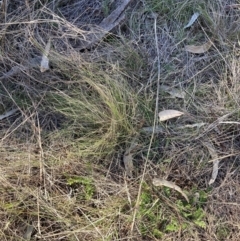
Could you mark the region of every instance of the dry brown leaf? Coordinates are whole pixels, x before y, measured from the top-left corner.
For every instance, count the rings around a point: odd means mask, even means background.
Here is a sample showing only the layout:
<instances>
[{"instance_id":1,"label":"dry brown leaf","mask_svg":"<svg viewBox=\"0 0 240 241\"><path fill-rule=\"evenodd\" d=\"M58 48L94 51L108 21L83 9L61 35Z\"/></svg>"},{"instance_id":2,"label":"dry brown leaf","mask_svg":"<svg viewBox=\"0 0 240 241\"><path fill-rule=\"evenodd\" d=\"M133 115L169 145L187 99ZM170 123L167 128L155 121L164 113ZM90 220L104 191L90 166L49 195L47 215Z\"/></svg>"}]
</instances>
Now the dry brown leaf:
<instances>
[{"instance_id":1,"label":"dry brown leaf","mask_svg":"<svg viewBox=\"0 0 240 241\"><path fill-rule=\"evenodd\" d=\"M185 48L186 51L197 54L201 54L207 52L210 48L212 45L212 41L209 41L205 43L205 44L197 46L193 45L186 45Z\"/></svg>"},{"instance_id":2,"label":"dry brown leaf","mask_svg":"<svg viewBox=\"0 0 240 241\"><path fill-rule=\"evenodd\" d=\"M189 203L189 200L187 196L182 190L181 188L174 183L170 181L164 180L165 179L154 178L152 182L154 186L163 186L168 187L177 191L185 198L188 203Z\"/></svg>"},{"instance_id":3,"label":"dry brown leaf","mask_svg":"<svg viewBox=\"0 0 240 241\"><path fill-rule=\"evenodd\" d=\"M175 110L166 110L159 112L159 120L162 121L166 121L166 120L178 117L184 114L185 113Z\"/></svg>"}]
</instances>

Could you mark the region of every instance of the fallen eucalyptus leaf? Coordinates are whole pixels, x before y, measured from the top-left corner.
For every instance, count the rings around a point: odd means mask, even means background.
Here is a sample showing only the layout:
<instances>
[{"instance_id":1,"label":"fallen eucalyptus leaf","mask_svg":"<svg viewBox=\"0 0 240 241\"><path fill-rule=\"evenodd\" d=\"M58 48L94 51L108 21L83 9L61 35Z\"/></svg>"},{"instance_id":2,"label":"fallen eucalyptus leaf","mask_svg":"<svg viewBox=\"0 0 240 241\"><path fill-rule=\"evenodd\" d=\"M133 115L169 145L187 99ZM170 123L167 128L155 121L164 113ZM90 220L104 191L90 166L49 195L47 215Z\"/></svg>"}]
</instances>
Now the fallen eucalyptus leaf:
<instances>
[{"instance_id":1,"label":"fallen eucalyptus leaf","mask_svg":"<svg viewBox=\"0 0 240 241\"><path fill-rule=\"evenodd\" d=\"M211 156L214 160L219 158L218 157L218 156L213 146L210 142L205 142L204 144L207 148Z\"/></svg>"},{"instance_id":2,"label":"fallen eucalyptus leaf","mask_svg":"<svg viewBox=\"0 0 240 241\"><path fill-rule=\"evenodd\" d=\"M90 27L90 31L86 33L82 40L83 41L80 47L80 50L87 49L89 49L98 42L102 40L105 36L109 34L110 31L115 28L123 22L125 18L125 10L128 6L132 0L122 0L118 7L114 10L110 12L112 13L105 18L104 18L101 23L97 26L92 26ZM108 3L114 1L110 0L107 0Z\"/></svg>"},{"instance_id":3,"label":"fallen eucalyptus leaf","mask_svg":"<svg viewBox=\"0 0 240 241\"><path fill-rule=\"evenodd\" d=\"M217 154L214 148L211 143L207 142L203 144L207 147L207 148L213 160L213 169L211 178L209 182L209 186L210 185L215 182L216 179L218 174L219 164L219 159Z\"/></svg>"},{"instance_id":4,"label":"fallen eucalyptus leaf","mask_svg":"<svg viewBox=\"0 0 240 241\"><path fill-rule=\"evenodd\" d=\"M188 203L189 203L189 200L187 196L182 190L181 188L174 183L170 181L164 180L165 179L154 178L152 182L154 186L163 186L168 187L177 191L185 198Z\"/></svg>"},{"instance_id":5,"label":"fallen eucalyptus leaf","mask_svg":"<svg viewBox=\"0 0 240 241\"><path fill-rule=\"evenodd\" d=\"M16 112L18 111L18 109L15 109L11 110L1 115L0 116L0 120L2 120L12 115Z\"/></svg>"},{"instance_id":6,"label":"fallen eucalyptus leaf","mask_svg":"<svg viewBox=\"0 0 240 241\"><path fill-rule=\"evenodd\" d=\"M212 176L209 182L209 186L210 185L215 182L216 179L218 174L219 164L219 160L214 160L213 163L213 167Z\"/></svg>"},{"instance_id":7,"label":"fallen eucalyptus leaf","mask_svg":"<svg viewBox=\"0 0 240 241\"><path fill-rule=\"evenodd\" d=\"M207 52L210 48L212 45L212 41L209 41L205 43L205 44L197 46L193 45L186 45L185 48L186 51L197 54L201 54Z\"/></svg>"},{"instance_id":8,"label":"fallen eucalyptus leaf","mask_svg":"<svg viewBox=\"0 0 240 241\"><path fill-rule=\"evenodd\" d=\"M196 21L200 14L197 12L198 13L194 13L191 18L187 25L183 27L185 28L184 29L188 28L188 27L192 26L192 24Z\"/></svg>"},{"instance_id":9,"label":"fallen eucalyptus leaf","mask_svg":"<svg viewBox=\"0 0 240 241\"><path fill-rule=\"evenodd\" d=\"M175 110L166 110L159 112L159 120L162 121L166 121L166 120L178 117L184 114L185 113Z\"/></svg>"}]
</instances>

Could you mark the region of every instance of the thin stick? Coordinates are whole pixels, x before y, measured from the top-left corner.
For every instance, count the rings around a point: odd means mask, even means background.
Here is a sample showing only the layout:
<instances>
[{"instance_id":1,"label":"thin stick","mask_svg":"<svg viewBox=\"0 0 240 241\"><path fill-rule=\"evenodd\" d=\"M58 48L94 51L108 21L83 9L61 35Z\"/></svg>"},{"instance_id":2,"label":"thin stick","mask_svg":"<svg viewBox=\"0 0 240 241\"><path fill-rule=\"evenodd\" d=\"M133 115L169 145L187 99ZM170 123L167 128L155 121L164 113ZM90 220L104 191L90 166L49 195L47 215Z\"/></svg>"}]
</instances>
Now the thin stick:
<instances>
[{"instance_id":1,"label":"thin stick","mask_svg":"<svg viewBox=\"0 0 240 241\"><path fill-rule=\"evenodd\" d=\"M41 237L41 228L40 213L40 208L39 199L39 195L40 189L38 189L37 194L37 221L38 219L37 224L38 229L38 233Z\"/></svg>"},{"instance_id":2,"label":"thin stick","mask_svg":"<svg viewBox=\"0 0 240 241\"><path fill-rule=\"evenodd\" d=\"M140 183L139 187L138 194L134 211L133 216L133 218L131 226L131 233L133 232L136 216L140 201L140 199L142 188L143 183L146 172L147 165L149 161L148 157L149 157L150 152L154 136L157 123L158 119L159 105L158 106L159 99L160 81L160 74L161 70L160 61L160 55L158 46L157 27L157 16L154 14L153 13L154 19L154 28L155 40L157 55L158 70L157 81L157 89L155 107L155 111L154 118L153 129L148 149L146 160L144 166L143 172Z\"/></svg>"}]
</instances>

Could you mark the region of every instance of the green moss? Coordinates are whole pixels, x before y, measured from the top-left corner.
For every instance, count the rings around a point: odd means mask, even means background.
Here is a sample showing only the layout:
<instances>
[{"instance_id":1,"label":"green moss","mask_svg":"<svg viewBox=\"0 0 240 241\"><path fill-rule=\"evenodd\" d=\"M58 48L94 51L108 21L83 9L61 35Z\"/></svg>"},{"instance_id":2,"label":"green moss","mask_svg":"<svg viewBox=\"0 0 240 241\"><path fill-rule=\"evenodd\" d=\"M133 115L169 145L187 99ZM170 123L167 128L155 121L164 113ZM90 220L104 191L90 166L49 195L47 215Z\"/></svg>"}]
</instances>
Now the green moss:
<instances>
[{"instance_id":1,"label":"green moss","mask_svg":"<svg viewBox=\"0 0 240 241\"><path fill-rule=\"evenodd\" d=\"M85 200L91 200L95 191L95 188L93 182L91 178L78 176L73 176L75 177L71 177L67 178L67 183L68 185L76 188L78 185L82 186L84 191L83 196ZM82 195L82 193L77 194L81 197Z\"/></svg>"},{"instance_id":2,"label":"green moss","mask_svg":"<svg viewBox=\"0 0 240 241\"><path fill-rule=\"evenodd\" d=\"M143 236L152 236L152 235L156 238L162 237L162 233L160 229L159 231L159 226L161 222L161 215L162 215L161 211L161 207L159 203L160 202L156 202L156 198L153 195L151 188L145 183L143 183L143 187L140 200L140 205L139 209L138 218L139 219L141 224L140 227L141 232Z\"/></svg>"},{"instance_id":3,"label":"green moss","mask_svg":"<svg viewBox=\"0 0 240 241\"><path fill-rule=\"evenodd\" d=\"M165 232L176 232L182 227L178 224L180 223L175 219L172 219L169 224L167 224L165 228Z\"/></svg>"},{"instance_id":4,"label":"green moss","mask_svg":"<svg viewBox=\"0 0 240 241\"><path fill-rule=\"evenodd\" d=\"M138 218L141 224L141 228L140 228L142 235L149 237L161 238L165 233L174 232L178 232L179 230L190 229L194 226L205 229L207 225L205 220L206 214L204 210L204 206L206 202L207 198L207 191L202 190L197 193L199 193L197 201L195 198L190 199L190 203L185 202L187 201L177 200L175 203L176 210L178 211L178 215L174 212L169 211L167 219L162 215L167 212L163 210L161 202L157 200L153 190L146 184L148 183L143 183L140 206L139 209ZM163 187L163 192L167 197L171 198L171 189ZM196 190L194 189L191 191L196 192Z\"/></svg>"}]
</instances>

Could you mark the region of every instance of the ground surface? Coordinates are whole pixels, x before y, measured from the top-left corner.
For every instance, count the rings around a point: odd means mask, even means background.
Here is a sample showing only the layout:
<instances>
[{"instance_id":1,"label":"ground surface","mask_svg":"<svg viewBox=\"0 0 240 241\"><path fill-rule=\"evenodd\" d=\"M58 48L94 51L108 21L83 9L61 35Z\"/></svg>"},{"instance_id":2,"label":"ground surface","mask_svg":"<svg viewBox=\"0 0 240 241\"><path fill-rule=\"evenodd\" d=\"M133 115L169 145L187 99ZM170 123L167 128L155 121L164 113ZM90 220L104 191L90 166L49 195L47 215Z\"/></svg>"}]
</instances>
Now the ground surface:
<instances>
[{"instance_id":1,"label":"ground surface","mask_svg":"<svg viewBox=\"0 0 240 241\"><path fill-rule=\"evenodd\" d=\"M240 151L240 74L240 39L240 1L158 0L131 1L117 20L108 35L102 28L110 27L111 19L107 17L127 1L96 0L92 1L74 0L10 1L4 0L1 5L0 50L0 134L0 240L185 240L213 241L240 240L240 177L239 173ZM159 122L158 112L169 109L183 112L181 116ZM42 55L49 60L49 68L45 71L41 68ZM194 13L199 13L197 20L185 28ZM154 180L168 181L168 185L156 186Z\"/></svg>"}]
</instances>

